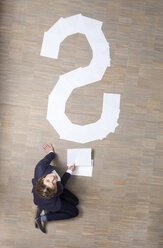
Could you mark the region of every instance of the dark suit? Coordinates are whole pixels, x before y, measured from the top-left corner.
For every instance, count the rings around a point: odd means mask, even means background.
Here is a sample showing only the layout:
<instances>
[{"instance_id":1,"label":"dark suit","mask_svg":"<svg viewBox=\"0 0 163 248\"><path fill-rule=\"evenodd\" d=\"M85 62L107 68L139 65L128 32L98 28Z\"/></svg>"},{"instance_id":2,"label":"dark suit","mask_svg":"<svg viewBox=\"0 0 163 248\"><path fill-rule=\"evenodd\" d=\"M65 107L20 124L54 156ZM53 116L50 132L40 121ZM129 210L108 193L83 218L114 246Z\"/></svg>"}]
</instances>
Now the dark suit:
<instances>
[{"instance_id":1,"label":"dark suit","mask_svg":"<svg viewBox=\"0 0 163 248\"><path fill-rule=\"evenodd\" d=\"M78 211L76 207L74 207L78 204L78 200L77 197L72 194L69 190L65 189L65 186L67 182L71 175L71 174L65 172L60 181L57 182L57 191L56 195L52 198L50 199L46 199L42 198L36 193L35 189L37 182L39 178L45 176L50 173L54 170L54 166L50 165L51 161L55 158L55 154L52 152L48 153L43 159L39 161L35 168L34 177L32 180L33 187L32 191L34 199L34 204L37 205L40 211L44 210L48 211L47 217L48 221L51 220L63 219L70 218L74 217L78 215Z\"/></svg>"}]
</instances>

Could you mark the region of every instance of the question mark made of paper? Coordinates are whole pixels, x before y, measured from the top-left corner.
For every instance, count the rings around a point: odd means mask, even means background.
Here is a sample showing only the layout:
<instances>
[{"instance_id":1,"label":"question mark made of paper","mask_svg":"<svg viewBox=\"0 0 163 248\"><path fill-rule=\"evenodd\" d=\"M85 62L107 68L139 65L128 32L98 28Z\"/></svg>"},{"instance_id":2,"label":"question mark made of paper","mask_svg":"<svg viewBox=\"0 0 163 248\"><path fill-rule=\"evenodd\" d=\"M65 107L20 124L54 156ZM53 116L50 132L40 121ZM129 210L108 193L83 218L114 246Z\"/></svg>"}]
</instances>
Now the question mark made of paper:
<instances>
[{"instance_id":1,"label":"question mark made of paper","mask_svg":"<svg viewBox=\"0 0 163 248\"><path fill-rule=\"evenodd\" d=\"M65 113L66 102L74 89L96 82L102 79L106 69L110 64L110 51L109 44L106 40L101 28L102 28L102 22L91 18L86 17L80 14L66 18L60 18L44 35L41 51L41 56L57 59L61 42L68 36L77 33L81 33L85 35L92 49L93 58L87 67L76 69L60 76L58 81L49 96L47 115L48 120L60 136L61 139L72 141L80 143L84 143L105 138L110 132L114 132L118 125L117 121L119 116L120 96L119 94L104 93L103 100L103 105L101 117L98 121L85 125L81 125L73 124L68 118Z\"/></svg>"}]
</instances>

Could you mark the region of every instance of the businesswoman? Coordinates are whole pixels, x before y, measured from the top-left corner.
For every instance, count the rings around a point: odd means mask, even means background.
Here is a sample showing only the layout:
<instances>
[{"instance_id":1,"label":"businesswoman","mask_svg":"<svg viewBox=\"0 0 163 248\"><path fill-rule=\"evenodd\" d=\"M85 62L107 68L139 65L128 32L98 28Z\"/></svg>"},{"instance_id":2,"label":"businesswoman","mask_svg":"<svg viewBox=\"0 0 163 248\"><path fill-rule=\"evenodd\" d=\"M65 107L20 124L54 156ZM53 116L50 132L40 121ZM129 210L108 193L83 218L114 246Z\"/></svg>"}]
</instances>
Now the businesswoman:
<instances>
[{"instance_id":1,"label":"businesswoman","mask_svg":"<svg viewBox=\"0 0 163 248\"><path fill-rule=\"evenodd\" d=\"M54 166L50 165L51 161L55 158L55 154L53 146L46 144L42 146L46 153L46 156L36 165L34 173L34 178L32 179L33 189L32 187L33 198L34 204L38 206L35 221L35 227L40 229L43 233L46 233L46 225L48 221L57 220L61 220L71 218L73 218L77 216L79 212L76 206L79 202L77 197L64 187L75 169L75 165L70 166L66 172L65 172L61 178L57 173L54 168Z\"/></svg>"}]
</instances>

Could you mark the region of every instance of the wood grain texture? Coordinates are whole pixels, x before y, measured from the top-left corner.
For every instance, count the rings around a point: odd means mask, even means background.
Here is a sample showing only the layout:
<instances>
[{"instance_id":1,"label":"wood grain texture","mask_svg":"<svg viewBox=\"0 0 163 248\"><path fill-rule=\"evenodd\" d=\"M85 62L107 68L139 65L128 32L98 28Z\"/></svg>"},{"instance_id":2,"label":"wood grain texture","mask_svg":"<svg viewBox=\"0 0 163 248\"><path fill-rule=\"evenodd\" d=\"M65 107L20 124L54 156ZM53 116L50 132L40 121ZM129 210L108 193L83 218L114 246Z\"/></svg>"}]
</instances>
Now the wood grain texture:
<instances>
[{"instance_id":1,"label":"wood grain texture","mask_svg":"<svg viewBox=\"0 0 163 248\"><path fill-rule=\"evenodd\" d=\"M28 0L2 0L0 7L0 35L1 39L0 56L0 169L1 176L0 185L0 223L1 227L0 236L0 247L5 248L53 247L63 248L163 248L163 168L162 164L163 138L163 116L162 112L163 78L163 35L162 0L146 0L96 0L92 1L80 0L40 0L36 1ZM119 125L114 133L107 136L104 140L81 144L60 140L58 135L46 119L48 96L57 82L59 76L76 68L88 65L92 57L92 51L84 35L78 34L66 38L60 47L59 58L55 60L39 56L44 32L48 30L60 17L67 17L81 12L84 15L104 22L102 28L111 48L111 66L106 71L102 80L87 86L75 89L67 101L66 113L73 123L84 124L96 121L101 115L103 92L121 94L121 110L119 120ZM92 178L82 177L72 177L68 184L68 188L72 190L80 199L79 209L80 213L76 219L48 223L48 234L44 235L34 228L35 207L32 202L31 183L34 167L44 154L40 147L43 142L52 143L58 155L57 167L61 175L66 169L66 149L71 148L91 147L94 152L94 169Z\"/></svg>"}]
</instances>

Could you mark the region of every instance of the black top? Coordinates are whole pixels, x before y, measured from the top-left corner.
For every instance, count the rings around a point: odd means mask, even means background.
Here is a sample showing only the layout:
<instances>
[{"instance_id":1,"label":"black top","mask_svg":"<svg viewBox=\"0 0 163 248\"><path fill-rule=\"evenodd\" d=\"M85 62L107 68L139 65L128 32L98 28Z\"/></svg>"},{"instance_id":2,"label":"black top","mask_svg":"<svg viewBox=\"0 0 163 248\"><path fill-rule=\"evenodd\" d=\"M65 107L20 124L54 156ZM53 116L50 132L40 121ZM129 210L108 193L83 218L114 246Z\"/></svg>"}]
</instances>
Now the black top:
<instances>
[{"instance_id":1,"label":"black top","mask_svg":"<svg viewBox=\"0 0 163 248\"><path fill-rule=\"evenodd\" d=\"M36 193L35 189L38 179L50 173L54 170L54 166L50 165L51 161L55 158L55 154L52 152L51 152L45 156L42 160L41 159L37 165L36 165L34 173L34 177L32 180L33 187L32 191L34 199L33 198L34 204L38 206L40 210L46 210L54 212L59 211L61 204L60 195L62 194L64 187L71 175L67 172L65 172L60 181L57 182L57 191L56 195L52 198L50 199L46 199L42 198Z\"/></svg>"}]
</instances>

